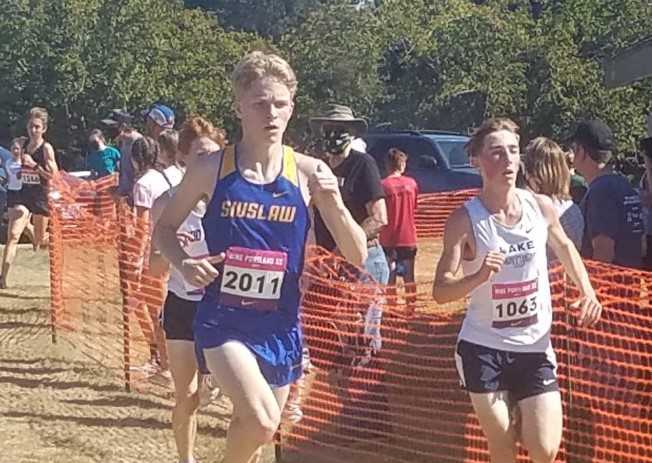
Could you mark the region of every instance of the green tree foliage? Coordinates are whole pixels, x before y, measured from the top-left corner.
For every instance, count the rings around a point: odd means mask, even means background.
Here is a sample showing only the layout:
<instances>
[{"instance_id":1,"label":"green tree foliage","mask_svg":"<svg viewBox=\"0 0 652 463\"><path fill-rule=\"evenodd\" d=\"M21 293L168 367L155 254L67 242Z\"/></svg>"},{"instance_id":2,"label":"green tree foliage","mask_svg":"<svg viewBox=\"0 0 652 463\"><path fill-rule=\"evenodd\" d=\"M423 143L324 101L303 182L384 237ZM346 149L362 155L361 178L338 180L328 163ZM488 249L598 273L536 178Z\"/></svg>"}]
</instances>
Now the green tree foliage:
<instances>
[{"instance_id":1,"label":"green tree foliage","mask_svg":"<svg viewBox=\"0 0 652 463\"><path fill-rule=\"evenodd\" d=\"M0 119L5 127L13 126L13 133L21 133L24 123L22 117L32 105L45 105L54 116L50 136L60 148L83 138L82 131L95 126L111 107L143 108L155 101L163 101L182 113L199 112L212 118L215 122L233 127L230 86L228 77L235 63L250 48L261 42L256 36L239 33L228 33L217 26L212 18L202 12L186 10L180 2L165 0L51 0L45 1L3 0L3 13L0 17Z\"/></svg>"},{"instance_id":2,"label":"green tree foliage","mask_svg":"<svg viewBox=\"0 0 652 463\"><path fill-rule=\"evenodd\" d=\"M601 117L613 126L622 151L634 150L636 141L643 131L643 115L652 98L650 81L621 89L607 89L602 82L601 59L617 49L649 35L649 26L652 16L649 4L635 0L618 0L603 2L593 0L539 1L494 0L481 2L461 0L444 0L439 2L386 0L380 9L381 23L394 25L383 39L386 46L380 70L386 87L381 113L395 125L463 129L477 125L485 116L506 115L520 122L524 140L540 134L558 137L565 135L576 119L583 117Z\"/></svg>"},{"instance_id":3,"label":"green tree foliage","mask_svg":"<svg viewBox=\"0 0 652 463\"><path fill-rule=\"evenodd\" d=\"M307 119L323 108L326 103L335 102L350 105L357 114L367 117L373 117L377 101L382 97L382 83L379 78L377 70L382 51L378 36L380 29L379 20L370 9L357 9L348 1L334 1L327 6L312 13L303 23L287 32L280 41L279 46L298 73L299 87L296 105L297 121L294 131L298 139L305 132Z\"/></svg>"},{"instance_id":4,"label":"green tree foliage","mask_svg":"<svg viewBox=\"0 0 652 463\"><path fill-rule=\"evenodd\" d=\"M643 117L652 100L652 79L625 88L608 89L604 86L600 60L621 48L650 35L651 3L638 0L393 0L373 1L327 0L186 0L185 6L200 6L204 9L184 8L183 0L3 0L0 21L0 130L13 127L11 135L23 130L22 116L33 105L45 105L54 115L53 137L60 148L82 138L79 132L91 127L112 107L142 108L154 101L167 102L181 113L200 112L231 129L235 128L228 75L236 61L251 48L272 48L289 59L300 79L291 138L305 140L307 119L326 103L336 101L351 105L355 112L375 123L390 122L395 126L468 130L492 114L513 117L522 127L523 141L537 135L564 136L578 117L602 117L613 127L622 151L632 151L643 130Z\"/></svg>"}]
</instances>

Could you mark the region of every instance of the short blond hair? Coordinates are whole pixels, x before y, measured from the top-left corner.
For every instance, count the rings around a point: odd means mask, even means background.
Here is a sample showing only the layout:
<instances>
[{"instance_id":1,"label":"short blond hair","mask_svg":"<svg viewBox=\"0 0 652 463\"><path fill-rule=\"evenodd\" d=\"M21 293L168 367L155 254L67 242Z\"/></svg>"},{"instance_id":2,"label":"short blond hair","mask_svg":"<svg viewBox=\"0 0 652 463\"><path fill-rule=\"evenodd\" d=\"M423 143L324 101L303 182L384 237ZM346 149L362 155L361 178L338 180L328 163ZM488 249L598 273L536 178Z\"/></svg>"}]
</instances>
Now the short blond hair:
<instances>
[{"instance_id":1,"label":"short blond hair","mask_svg":"<svg viewBox=\"0 0 652 463\"><path fill-rule=\"evenodd\" d=\"M519 126L509 118L494 118L487 120L478 128L474 131L465 146L470 157L477 157L480 153L484 145L485 138L492 133L504 130L514 133L518 137Z\"/></svg>"},{"instance_id":2,"label":"short blond hair","mask_svg":"<svg viewBox=\"0 0 652 463\"><path fill-rule=\"evenodd\" d=\"M232 85L236 98L244 91L248 89L255 80L265 77L271 77L277 80L288 88L292 97L295 95L298 85L295 73L287 61L275 54L259 51L255 51L246 55L236 66L231 76Z\"/></svg>"},{"instance_id":3,"label":"short blond hair","mask_svg":"<svg viewBox=\"0 0 652 463\"><path fill-rule=\"evenodd\" d=\"M558 200L566 200L571 198L569 191L570 189L570 172L567 161L566 155L562 149L557 143L550 139L545 137L538 137L531 141L527 146L525 152L524 166L526 182L527 186L536 193L543 194Z\"/></svg>"}]
</instances>

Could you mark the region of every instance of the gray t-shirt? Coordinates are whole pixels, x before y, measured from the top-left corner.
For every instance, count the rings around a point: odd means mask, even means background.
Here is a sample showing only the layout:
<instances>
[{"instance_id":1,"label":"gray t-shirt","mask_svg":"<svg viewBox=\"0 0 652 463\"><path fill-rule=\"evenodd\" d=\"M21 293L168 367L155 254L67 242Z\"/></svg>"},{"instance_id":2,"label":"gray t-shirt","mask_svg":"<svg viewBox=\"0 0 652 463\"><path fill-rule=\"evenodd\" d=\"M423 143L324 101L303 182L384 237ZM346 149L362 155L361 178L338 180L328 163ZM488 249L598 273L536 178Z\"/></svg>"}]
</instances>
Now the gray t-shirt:
<instances>
[{"instance_id":1,"label":"gray t-shirt","mask_svg":"<svg viewBox=\"0 0 652 463\"><path fill-rule=\"evenodd\" d=\"M642 263L641 239L643 232L643 214L639 195L623 176L616 174L606 174L593 179L580 205L584 216L585 228L582 246L582 257L593 258L592 239L600 235L604 235L614 240L615 246L614 264L632 268L640 268Z\"/></svg>"}]
</instances>

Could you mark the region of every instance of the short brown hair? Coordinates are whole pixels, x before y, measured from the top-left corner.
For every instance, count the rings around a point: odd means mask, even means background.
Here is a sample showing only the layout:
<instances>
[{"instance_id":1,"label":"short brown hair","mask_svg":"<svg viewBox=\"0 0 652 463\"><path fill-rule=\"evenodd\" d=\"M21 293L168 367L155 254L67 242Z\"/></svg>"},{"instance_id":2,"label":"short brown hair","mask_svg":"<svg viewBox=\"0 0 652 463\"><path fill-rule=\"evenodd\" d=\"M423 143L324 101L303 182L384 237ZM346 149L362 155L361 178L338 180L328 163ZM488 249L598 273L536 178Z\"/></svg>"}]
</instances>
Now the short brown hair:
<instances>
[{"instance_id":1,"label":"short brown hair","mask_svg":"<svg viewBox=\"0 0 652 463\"><path fill-rule=\"evenodd\" d=\"M179 131L179 136L178 149L182 154L187 156L194 140L203 137L207 137L223 148L226 143L226 133L223 129L217 128L208 120L201 116L197 115L193 115L184 121Z\"/></svg>"},{"instance_id":2,"label":"short brown hair","mask_svg":"<svg viewBox=\"0 0 652 463\"><path fill-rule=\"evenodd\" d=\"M29 139L28 137L24 136L18 136L20 137L16 137L11 141L10 145L10 149L14 144L18 144L21 148L21 150L24 150L25 146L25 145Z\"/></svg>"},{"instance_id":3,"label":"short brown hair","mask_svg":"<svg viewBox=\"0 0 652 463\"><path fill-rule=\"evenodd\" d=\"M559 200L566 200L571 198L569 191L570 185L570 172L567 161L566 155L562 149L557 143L550 139L545 137L538 137L531 141L527 146L525 152L524 167L527 186L536 193L543 194Z\"/></svg>"},{"instance_id":4,"label":"short brown hair","mask_svg":"<svg viewBox=\"0 0 652 463\"><path fill-rule=\"evenodd\" d=\"M497 131L506 130L513 133L518 136L519 126L509 118L493 118L487 120L478 128L472 133L470 140L466 143L465 147L471 157L475 157L479 155L484 143L486 137L490 134Z\"/></svg>"},{"instance_id":5,"label":"short brown hair","mask_svg":"<svg viewBox=\"0 0 652 463\"><path fill-rule=\"evenodd\" d=\"M390 148L388 152L388 167L393 171L397 171L400 167L400 161L407 161L407 154L400 150L396 148Z\"/></svg>"},{"instance_id":6,"label":"short brown hair","mask_svg":"<svg viewBox=\"0 0 652 463\"><path fill-rule=\"evenodd\" d=\"M165 152L166 155L171 155L172 156L165 160L169 163L174 163L178 149L179 139L179 135L177 131L173 129L165 129L159 134L158 139L159 146L161 152Z\"/></svg>"},{"instance_id":7,"label":"short brown hair","mask_svg":"<svg viewBox=\"0 0 652 463\"><path fill-rule=\"evenodd\" d=\"M28 122L34 119L40 119L43 123L44 127L48 126L49 119L49 115L47 109L40 107L34 107L29 110L28 116Z\"/></svg>"},{"instance_id":8,"label":"short brown hair","mask_svg":"<svg viewBox=\"0 0 652 463\"><path fill-rule=\"evenodd\" d=\"M274 78L286 85L292 97L295 95L298 85L295 73L287 61L275 54L258 51L253 51L245 56L236 66L231 76L232 87L237 98L246 89L257 79L269 76Z\"/></svg>"}]
</instances>

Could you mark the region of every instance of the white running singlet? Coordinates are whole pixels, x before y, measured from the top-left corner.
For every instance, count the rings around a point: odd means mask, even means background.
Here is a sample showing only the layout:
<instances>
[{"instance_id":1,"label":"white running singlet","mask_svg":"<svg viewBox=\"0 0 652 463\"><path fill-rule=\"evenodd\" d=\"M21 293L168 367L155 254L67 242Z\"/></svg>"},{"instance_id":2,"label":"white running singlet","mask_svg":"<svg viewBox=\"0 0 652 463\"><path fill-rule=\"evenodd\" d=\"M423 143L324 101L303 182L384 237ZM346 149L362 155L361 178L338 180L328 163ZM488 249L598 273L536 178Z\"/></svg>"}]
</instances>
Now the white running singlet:
<instances>
[{"instance_id":1,"label":"white running singlet","mask_svg":"<svg viewBox=\"0 0 652 463\"><path fill-rule=\"evenodd\" d=\"M199 258L208 256L208 249L202 224L202 219L205 213L206 208L206 204L202 201L193 209L177 231L177 237L183 249L190 257ZM168 290L172 292L181 299L192 301L200 301L204 294L204 289L186 282L181 272L175 266L170 266L170 271L168 283ZM173 194L175 189L171 189L169 194Z\"/></svg>"},{"instance_id":2,"label":"white running singlet","mask_svg":"<svg viewBox=\"0 0 652 463\"><path fill-rule=\"evenodd\" d=\"M489 280L471 291L468 308L458 339L499 350L517 352L545 352L551 350L550 335L552 320L552 308L548 275L546 245L548 234L548 225L533 194L525 190L517 189L516 193L522 207L522 215L518 223L510 227L498 222L485 207L478 197L464 203L471 221L475 243L475 259L461 262L465 276L478 272L489 251L501 251L506 257L502 269Z\"/></svg>"}]
</instances>

